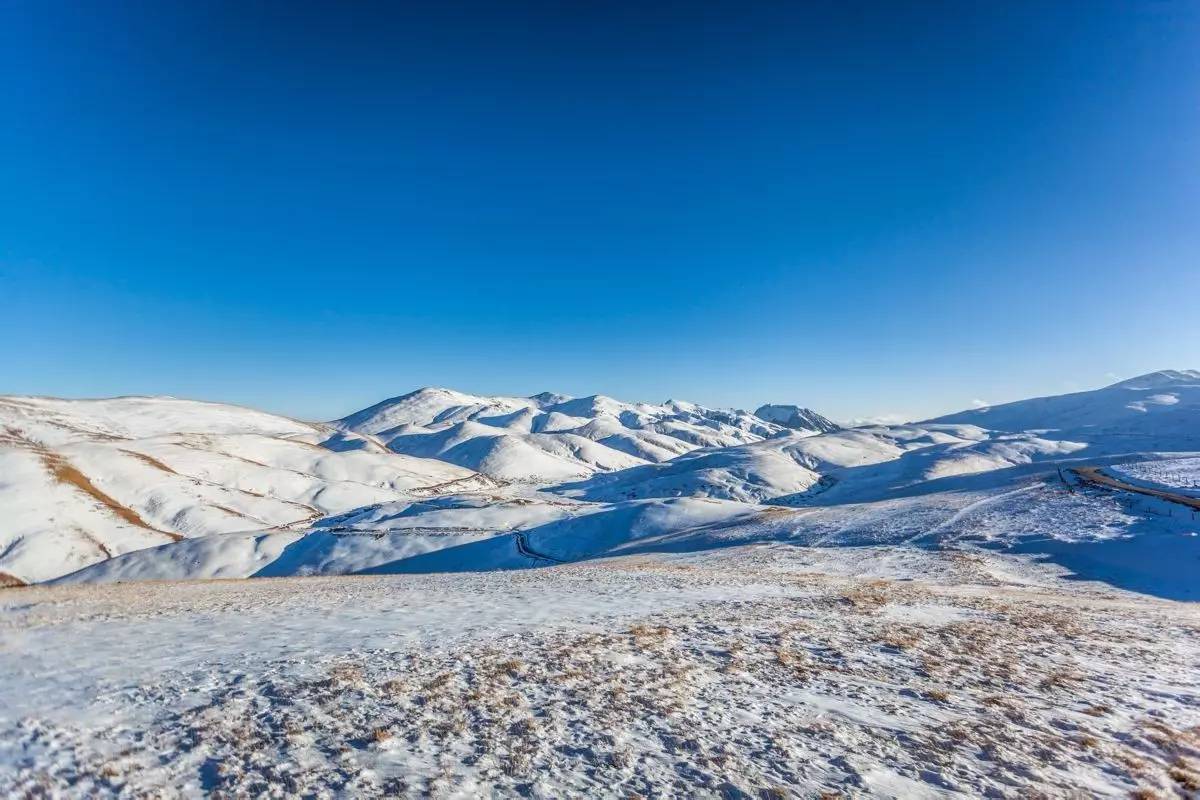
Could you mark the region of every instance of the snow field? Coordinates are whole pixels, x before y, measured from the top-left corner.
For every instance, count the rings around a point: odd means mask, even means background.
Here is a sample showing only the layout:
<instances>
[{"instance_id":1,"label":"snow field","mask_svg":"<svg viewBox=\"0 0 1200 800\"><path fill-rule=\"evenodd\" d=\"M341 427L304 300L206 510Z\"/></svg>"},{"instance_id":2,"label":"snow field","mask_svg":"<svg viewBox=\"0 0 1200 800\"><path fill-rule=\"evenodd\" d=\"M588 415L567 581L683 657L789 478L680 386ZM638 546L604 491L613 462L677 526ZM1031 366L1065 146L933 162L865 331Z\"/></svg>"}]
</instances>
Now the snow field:
<instances>
[{"instance_id":1,"label":"snow field","mask_svg":"<svg viewBox=\"0 0 1200 800\"><path fill-rule=\"evenodd\" d=\"M1191 607L1059 580L1037 564L991 553L927 552L905 547L818 549L766 546L675 556L636 556L533 572L189 584L178 592L148 591L153 584L26 590L5 609L0 674L7 686L21 686L65 650L89 654L50 670L61 684L0 716L0 779L20 792L99 796L177 791L181 794L412 796L512 795L551 797L704 796L1023 797L1035 794L1127 797L1133 790L1170 796L1197 781L1200 752L1200 621ZM169 657L155 657L166 631L203 619L205 636L173 636ZM121 640L121 646L76 649L77 638ZM239 649L257 627L262 636L251 653Z\"/></svg>"}]
</instances>

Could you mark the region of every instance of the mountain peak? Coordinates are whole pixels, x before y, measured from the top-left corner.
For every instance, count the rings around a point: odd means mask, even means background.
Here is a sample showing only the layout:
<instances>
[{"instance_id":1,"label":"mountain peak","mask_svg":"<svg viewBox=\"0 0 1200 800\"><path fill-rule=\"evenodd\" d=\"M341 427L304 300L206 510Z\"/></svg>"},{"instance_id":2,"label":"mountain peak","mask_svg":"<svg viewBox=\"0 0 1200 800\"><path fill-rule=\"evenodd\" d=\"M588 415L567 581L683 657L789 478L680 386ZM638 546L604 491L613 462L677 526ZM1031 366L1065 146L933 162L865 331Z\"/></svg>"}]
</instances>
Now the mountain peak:
<instances>
[{"instance_id":1,"label":"mountain peak","mask_svg":"<svg viewBox=\"0 0 1200 800\"><path fill-rule=\"evenodd\" d=\"M758 408L754 413L755 417L792 429L813 431L819 433L826 433L839 430L840 426L810 409L793 405L785 405L767 404Z\"/></svg>"},{"instance_id":2,"label":"mountain peak","mask_svg":"<svg viewBox=\"0 0 1200 800\"><path fill-rule=\"evenodd\" d=\"M1194 370L1172 370L1168 369L1153 372L1114 383L1105 388L1143 389L1156 388L1177 384L1192 384L1200 382L1200 371Z\"/></svg>"},{"instance_id":3,"label":"mountain peak","mask_svg":"<svg viewBox=\"0 0 1200 800\"><path fill-rule=\"evenodd\" d=\"M542 406L550 406L559 404L573 399L571 396L547 391L545 391L528 397Z\"/></svg>"}]
</instances>

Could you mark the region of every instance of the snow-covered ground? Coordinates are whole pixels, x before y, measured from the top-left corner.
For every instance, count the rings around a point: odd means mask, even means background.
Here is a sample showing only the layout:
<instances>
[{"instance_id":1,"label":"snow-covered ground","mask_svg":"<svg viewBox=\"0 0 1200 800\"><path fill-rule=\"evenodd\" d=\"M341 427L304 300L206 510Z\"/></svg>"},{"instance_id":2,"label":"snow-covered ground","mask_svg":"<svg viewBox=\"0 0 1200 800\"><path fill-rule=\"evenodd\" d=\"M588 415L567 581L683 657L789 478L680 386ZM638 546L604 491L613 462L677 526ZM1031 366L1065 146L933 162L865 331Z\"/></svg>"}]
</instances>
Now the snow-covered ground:
<instances>
[{"instance_id":1,"label":"snow-covered ground","mask_svg":"<svg viewBox=\"0 0 1200 800\"><path fill-rule=\"evenodd\" d=\"M0 594L0 787L15 796L565 796L872 797L1187 796L1200 782L1200 616L1195 607L1062 579L1056 570L1018 555L896 546L814 548L769 544L670 554L637 555L539 570L463 574L36 587Z\"/></svg>"},{"instance_id":2,"label":"snow-covered ground","mask_svg":"<svg viewBox=\"0 0 1200 800\"><path fill-rule=\"evenodd\" d=\"M332 423L307 423L237 407L164 398L81 401L0 397L0 586L52 582L0 592L0 796L116 796L943 797L1196 796L1200 791L1200 610L1200 566L1200 518L1176 495L1194 493L1200 465L1200 373L1156 373L1092 392L1026 401L920 423L841 429L801 406L764 406L759 416L684 403L628 404L601 396L480 397L434 388L403 395ZM1106 475L1159 492L1140 495L1086 475Z\"/></svg>"},{"instance_id":3,"label":"snow-covered ground","mask_svg":"<svg viewBox=\"0 0 1200 800\"><path fill-rule=\"evenodd\" d=\"M1186 495L1200 497L1200 457L1166 459L1157 461L1128 463L1111 467L1109 471L1126 482L1149 487L1169 490Z\"/></svg>"},{"instance_id":4,"label":"snow-covered ground","mask_svg":"<svg viewBox=\"0 0 1200 800\"><path fill-rule=\"evenodd\" d=\"M420 573L526 569L633 553L696 552L757 543L852 548L883 544L945 549L978 548L1033 554L1063 566L1082 579L1104 580L1114 586L1177 600L1200 600L1200 515L1161 500L1089 486L1068 486L1052 476L1016 474L999 483L972 478L981 485L866 502L790 508L694 497L619 501L612 503L579 502L536 491L504 501L475 494L443 496L421 501L387 503L328 519L306 532L234 533L197 538L112 558L57 580L66 583L359 573Z\"/></svg>"}]
</instances>

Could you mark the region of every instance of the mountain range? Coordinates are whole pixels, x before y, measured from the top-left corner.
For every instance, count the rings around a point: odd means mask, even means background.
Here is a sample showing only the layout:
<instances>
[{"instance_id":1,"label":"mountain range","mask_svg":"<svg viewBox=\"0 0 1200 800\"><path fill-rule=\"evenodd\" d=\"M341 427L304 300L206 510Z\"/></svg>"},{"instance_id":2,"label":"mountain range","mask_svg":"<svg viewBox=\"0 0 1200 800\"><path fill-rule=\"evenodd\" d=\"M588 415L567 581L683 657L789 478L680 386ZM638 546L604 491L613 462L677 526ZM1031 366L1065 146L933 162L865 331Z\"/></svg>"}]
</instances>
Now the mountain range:
<instances>
[{"instance_id":1,"label":"mountain range","mask_svg":"<svg viewBox=\"0 0 1200 800\"><path fill-rule=\"evenodd\" d=\"M639 541L781 513L770 511L876 503L1085 462L1144 459L1200 450L1200 372L1167 370L1089 391L974 409L918 423L843 429L813 410L791 405L764 405L755 412L713 409L686 402L626 403L601 395L579 398L547 393L526 397L485 397L431 387L393 398L332 422L304 422L236 406L162 397L128 397L96 400L0 396L0 581L12 585L50 580L106 580L154 577L235 577L390 569L410 570L528 565L595 555ZM534 540L554 543L554 555L541 559Z\"/></svg>"}]
</instances>

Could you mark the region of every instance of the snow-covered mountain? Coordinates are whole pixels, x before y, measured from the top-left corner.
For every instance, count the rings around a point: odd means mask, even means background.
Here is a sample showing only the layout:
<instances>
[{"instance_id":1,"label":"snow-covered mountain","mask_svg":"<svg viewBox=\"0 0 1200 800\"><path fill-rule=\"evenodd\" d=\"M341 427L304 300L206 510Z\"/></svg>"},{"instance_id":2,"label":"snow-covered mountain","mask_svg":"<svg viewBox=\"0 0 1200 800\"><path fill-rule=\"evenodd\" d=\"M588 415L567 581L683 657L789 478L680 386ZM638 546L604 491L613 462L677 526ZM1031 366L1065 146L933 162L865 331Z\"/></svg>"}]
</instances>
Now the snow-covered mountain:
<instances>
[{"instance_id":1,"label":"snow-covered mountain","mask_svg":"<svg viewBox=\"0 0 1200 800\"><path fill-rule=\"evenodd\" d=\"M921 423L840 429L819 415L797 406L762 406L755 415L672 401L659 405L545 393L531 397L483 397L432 387L391 399L331 423L307 423L233 406L160 398L71 401L40 398L0 398L0 582L13 583L48 580L85 567L71 581L334 573L370 569L401 571L531 565L622 550L622 541L709 541L669 529L675 523L708 529L707 514L738 521L740 541L752 541L766 518L771 538L803 536L820 508L837 518L874 519L868 508L904 508L908 498L938 494L921 514L882 529L837 523L851 542L865 537L923 536L922 525L945 526L935 509L960 509L970 493L997 491L1022 476L1055 475L1059 467L1140 462L1200 452L1200 372L1163 371L1095 390L968 411ZM655 519L651 540L628 526ZM777 517L782 507L807 508L799 517ZM567 541L601 531L603 542ZM537 552L537 542L554 542L551 555Z\"/></svg>"},{"instance_id":2,"label":"snow-covered mountain","mask_svg":"<svg viewBox=\"0 0 1200 800\"><path fill-rule=\"evenodd\" d=\"M1182 438L1200 443L1200 370L1164 370L1125 380L1100 389L1025 400L964 411L934 419L933 423L969 424L1000 431L1052 430L1065 437L1091 441L1106 437L1131 437L1176 442Z\"/></svg>"},{"instance_id":3,"label":"snow-covered mountain","mask_svg":"<svg viewBox=\"0 0 1200 800\"><path fill-rule=\"evenodd\" d=\"M451 483L460 490L492 483L470 471L444 462L395 454L366 440L333 429L234 406L157 397L138 397L94 400L0 397L0 572L24 582L44 580L120 554L195 536L242 531L302 527L329 514L408 496L414 491ZM348 444L359 449L337 451Z\"/></svg>"},{"instance_id":4,"label":"snow-covered mountain","mask_svg":"<svg viewBox=\"0 0 1200 800\"><path fill-rule=\"evenodd\" d=\"M1089 448L1085 443L1043 438L1033 433L998 433L973 426L931 424L927 426L880 426L840 431L817 436L801 435L780 436L749 444L691 453L669 461L563 484L555 489L566 496L593 501L688 496L786 505L873 500L932 480L974 474L1066 457Z\"/></svg>"},{"instance_id":5,"label":"snow-covered mountain","mask_svg":"<svg viewBox=\"0 0 1200 800\"><path fill-rule=\"evenodd\" d=\"M754 412L757 417L790 429L814 434L832 432L838 430L839 426L811 409L801 407L793 405L780 405L768 404L760 407Z\"/></svg>"},{"instance_id":6,"label":"snow-covered mountain","mask_svg":"<svg viewBox=\"0 0 1200 800\"><path fill-rule=\"evenodd\" d=\"M497 478L534 484L569 480L666 461L699 448L722 448L758 441L783 432L786 428L742 411L716 410L685 402L669 401L662 405L626 403L601 395L579 398L547 393L529 397L480 397L439 388L425 388L381 403L329 424L336 428L379 441L395 452L443 460Z\"/></svg>"}]
</instances>

